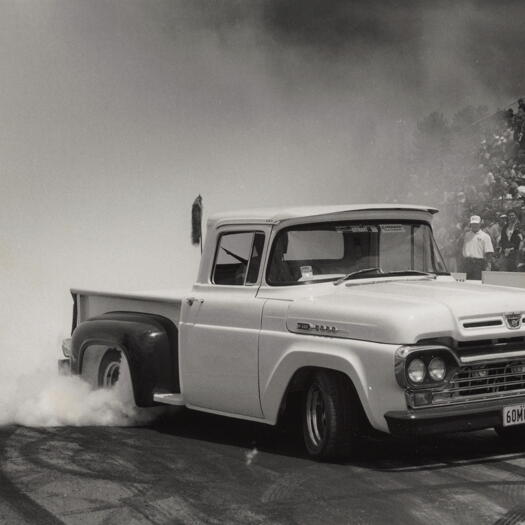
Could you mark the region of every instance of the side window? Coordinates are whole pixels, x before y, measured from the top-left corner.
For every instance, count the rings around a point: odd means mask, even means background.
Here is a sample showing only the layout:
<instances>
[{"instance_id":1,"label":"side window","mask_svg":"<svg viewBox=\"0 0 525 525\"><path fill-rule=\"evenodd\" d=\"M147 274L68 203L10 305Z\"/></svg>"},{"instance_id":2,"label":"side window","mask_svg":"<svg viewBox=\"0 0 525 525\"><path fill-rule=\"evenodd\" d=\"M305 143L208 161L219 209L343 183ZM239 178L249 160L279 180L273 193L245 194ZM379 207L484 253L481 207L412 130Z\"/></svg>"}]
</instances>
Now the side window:
<instances>
[{"instance_id":1,"label":"side window","mask_svg":"<svg viewBox=\"0 0 525 525\"><path fill-rule=\"evenodd\" d=\"M257 232L236 232L234 233L225 233L220 237L216 255L212 281L216 284L223 285L237 285L252 284L257 281L261 260L262 250L264 243L264 234Z\"/></svg>"}]
</instances>

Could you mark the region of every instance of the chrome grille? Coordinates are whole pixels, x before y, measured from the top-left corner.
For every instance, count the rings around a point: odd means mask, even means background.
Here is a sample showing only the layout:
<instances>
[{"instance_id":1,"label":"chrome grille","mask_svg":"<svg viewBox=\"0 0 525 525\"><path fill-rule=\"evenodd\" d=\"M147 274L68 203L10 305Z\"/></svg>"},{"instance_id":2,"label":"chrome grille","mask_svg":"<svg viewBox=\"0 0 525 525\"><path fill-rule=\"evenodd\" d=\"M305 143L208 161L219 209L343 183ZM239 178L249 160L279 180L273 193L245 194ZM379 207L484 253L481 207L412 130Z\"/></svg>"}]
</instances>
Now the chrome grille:
<instances>
[{"instance_id":1,"label":"chrome grille","mask_svg":"<svg viewBox=\"0 0 525 525\"><path fill-rule=\"evenodd\" d=\"M432 405L445 405L490 399L508 397L525 393L525 361L521 361L501 361L483 365L463 366L454 373L444 390L433 392L432 399Z\"/></svg>"}]
</instances>

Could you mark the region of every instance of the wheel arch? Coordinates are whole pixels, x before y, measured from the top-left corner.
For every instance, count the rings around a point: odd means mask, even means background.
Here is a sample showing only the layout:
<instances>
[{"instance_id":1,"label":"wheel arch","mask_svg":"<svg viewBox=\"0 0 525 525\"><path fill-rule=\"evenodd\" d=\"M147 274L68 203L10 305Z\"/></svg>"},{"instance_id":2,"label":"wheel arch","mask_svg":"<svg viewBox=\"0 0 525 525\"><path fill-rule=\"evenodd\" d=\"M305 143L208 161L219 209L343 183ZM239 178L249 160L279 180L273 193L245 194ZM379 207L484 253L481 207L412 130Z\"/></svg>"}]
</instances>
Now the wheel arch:
<instances>
[{"instance_id":1,"label":"wheel arch","mask_svg":"<svg viewBox=\"0 0 525 525\"><path fill-rule=\"evenodd\" d=\"M265 418L275 424L284 411L289 394L305 390L316 371L321 370L330 370L344 375L348 381L359 402L368 421L372 421L371 412L361 379L360 366L356 366L345 357L335 354L329 354L304 350L296 350L286 354L276 367L261 396L261 401Z\"/></svg>"},{"instance_id":2,"label":"wheel arch","mask_svg":"<svg viewBox=\"0 0 525 525\"><path fill-rule=\"evenodd\" d=\"M136 406L153 406L153 391L180 392L178 354L178 332L176 326L168 319L159 315L136 312L118 312L106 313L89 319L78 325L72 334L71 365L72 374L92 374L106 351L112 348L119 350L125 355L129 366ZM90 367L88 372L85 367Z\"/></svg>"}]
</instances>

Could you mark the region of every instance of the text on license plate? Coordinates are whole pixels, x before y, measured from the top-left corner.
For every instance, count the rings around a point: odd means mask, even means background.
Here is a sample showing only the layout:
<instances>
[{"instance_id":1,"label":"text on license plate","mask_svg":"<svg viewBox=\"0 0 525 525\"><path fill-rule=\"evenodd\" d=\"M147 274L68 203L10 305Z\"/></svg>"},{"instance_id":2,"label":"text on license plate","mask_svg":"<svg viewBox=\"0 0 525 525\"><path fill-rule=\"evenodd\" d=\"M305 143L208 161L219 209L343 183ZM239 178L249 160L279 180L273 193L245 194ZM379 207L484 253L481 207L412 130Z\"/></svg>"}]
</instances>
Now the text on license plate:
<instances>
[{"instance_id":1,"label":"text on license plate","mask_svg":"<svg viewBox=\"0 0 525 525\"><path fill-rule=\"evenodd\" d=\"M503 426L509 426L521 424L525 424L525 403L520 405L515 405L511 406L503 407Z\"/></svg>"}]
</instances>

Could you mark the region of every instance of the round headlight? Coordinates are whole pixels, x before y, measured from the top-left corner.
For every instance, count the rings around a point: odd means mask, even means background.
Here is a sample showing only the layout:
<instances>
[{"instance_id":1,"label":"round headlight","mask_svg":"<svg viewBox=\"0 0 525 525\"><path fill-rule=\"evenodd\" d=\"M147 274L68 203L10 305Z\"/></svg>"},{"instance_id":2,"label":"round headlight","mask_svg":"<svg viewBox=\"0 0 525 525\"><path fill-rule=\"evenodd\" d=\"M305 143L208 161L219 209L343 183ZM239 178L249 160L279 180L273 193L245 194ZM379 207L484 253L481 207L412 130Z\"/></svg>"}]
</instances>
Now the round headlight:
<instances>
[{"instance_id":1,"label":"round headlight","mask_svg":"<svg viewBox=\"0 0 525 525\"><path fill-rule=\"evenodd\" d=\"M408 366L407 372L409 378L411 382L416 383L422 383L424 379L426 374L426 370L425 365L423 361L419 359L413 359Z\"/></svg>"},{"instance_id":2,"label":"round headlight","mask_svg":"<svg viewBox=\"0 0 525 525\"><path fill-rule=\"evenodd\" d=\"M428 367L428 373L432 380L437 381L442 381L446 374L446 366L444 362L441 358L436 357L431 360Z\"/></svg>"}]
</instances>

